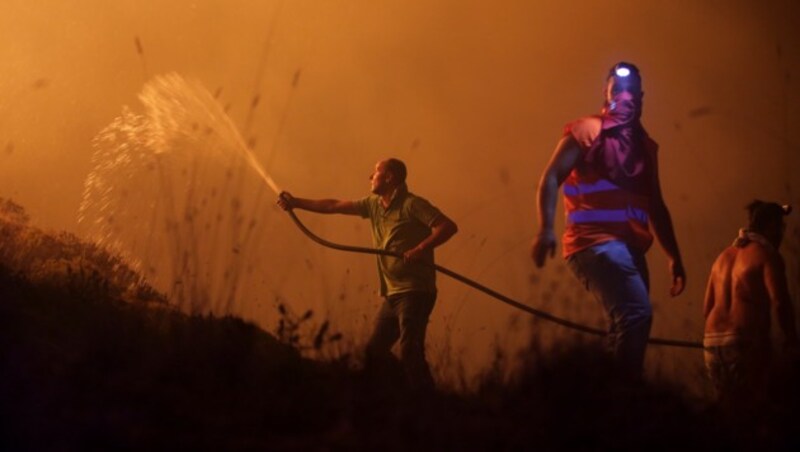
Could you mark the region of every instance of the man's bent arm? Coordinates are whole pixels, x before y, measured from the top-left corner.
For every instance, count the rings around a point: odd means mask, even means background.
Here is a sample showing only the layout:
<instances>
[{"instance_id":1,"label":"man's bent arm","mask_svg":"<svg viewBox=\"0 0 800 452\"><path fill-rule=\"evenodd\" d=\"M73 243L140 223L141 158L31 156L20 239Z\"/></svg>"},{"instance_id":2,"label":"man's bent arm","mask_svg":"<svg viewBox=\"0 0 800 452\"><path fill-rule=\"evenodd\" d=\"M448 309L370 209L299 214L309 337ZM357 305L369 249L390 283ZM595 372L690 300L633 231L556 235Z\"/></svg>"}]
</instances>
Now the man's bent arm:
<instances>
[{"instance_id":1,"label":"man's bent arm","mask_svg":"<svg viewBox=\"0 0 800 452\"><path fill-rule=\"evenodd\" d=\"M661 196L656 200L651 211L652 219L651 223L656 237L670 260L682 266L682 260L675 235L670 213Z\"/></svg>"},{"instance_id":2,"label":"man's bent arm","mask_svg":"<svg viewBox=\"0 0 800 452\"><path fill-rule=\"evenodd\" d=\"M781 257L778 255L769 259L764 269L764 273L765 285L776 313L778 323L784 335L787 344L796 345L797 341L797 334L795 322L794 310L789 296L788 287L785 275L785 266Z\"/></svg>"},{"instance_id":3,"label":"man's bent arm","mask_svg":"<svg viewBox=\"0 0 800 452\"><path fill-rule=\"evenodd\" d=\"M424 250L434 248L448 241L458 230L456 223L443 214L439 214L431 225L431 234L419 244L417 246L422 248Z\"/></svg>"},{"instance_id":4,"label":"man's bent arm","mask_svg":"<svg viewBox=\"0 0 800 452\"><path fill-rule=\"evenodd\" d=\"M556 148L550 161L542 174L537 191L537 208L539 227L539 231L533 243L531 253L538 268L544 265L547 254L553 255L555 251L555 237L553 231L556 203L559 187L576 165L581 154L581 150L577 142L571 134L561 139Z\"/></svg>"},{"instance_id":5,"label":"man's bent arm","mask_svg":"<svg viewBox=\"0 0 800 452\"><path fill-rule=\"evenodd\" d=\"M650 211L651 217L651 222L655 236L667 255L670 262L670 270L673 280L673 285L670 291L672 296L676 296L682 292L685 286L686 277L680 252L675 235L670 213L663 198L660 185L658 170L657 156L653 152L651 161L653 173L651 207Z\"/></svg>"},{"instance_id":6,"label":"man's bent arm","mask_svg":"<svg viewBox=\"0 0 800 452\"><path fill-rule=\"evenodd\" d=\"M407 261L419 258L425 250L432 249L448 241L458 230L457 224L442 213L436 217L431 225L431 234L423 240L414 248L404 253L404 257Z\"/></svg>"}]
</instances>

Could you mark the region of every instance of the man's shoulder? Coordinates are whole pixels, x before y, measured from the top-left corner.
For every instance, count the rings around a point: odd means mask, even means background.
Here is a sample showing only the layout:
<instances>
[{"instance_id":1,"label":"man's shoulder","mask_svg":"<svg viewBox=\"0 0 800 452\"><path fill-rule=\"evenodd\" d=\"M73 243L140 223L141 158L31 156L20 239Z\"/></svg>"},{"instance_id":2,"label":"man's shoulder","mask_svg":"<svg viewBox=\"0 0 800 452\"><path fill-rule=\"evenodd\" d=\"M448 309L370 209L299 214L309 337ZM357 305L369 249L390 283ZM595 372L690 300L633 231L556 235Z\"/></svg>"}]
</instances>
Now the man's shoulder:
<instances>
[{"instance_id":1,"label":"man's shoulder","mask_svg":"<svg viewBox=\"0 0 800 452\"><path fill-rule=\"evenodd\" d=\"M576 125L585 125L600 126L602 123L602 119L601 115L594 114L592 115L587 115L573 120L567 123L567 126Z\"/></svg>"},{"instance_id":2,"label":"man's shoulder","mask_svg":"<svg viewBox=\"0 0 800 452\"><path fill-rule=\"evenodd\" d=\"M364 197L354 201L354 204L358 207L366 209L367 212L363 212L362 215L365 213L370 215L377 207L380 199L379 195L371 194Z\"/></svg>"},{"instance_id":3,"label":"man's shoulder","mask_svg":"<svg viewBox=\"0 0 800 452\"><path fill-rule=\"evenodd\" d=\"M750 273L757 267L760 266L760 259L751 254L753 250L749 249L753 244L751 243L744 247L733 245L728 246L718 255L711 268L710 278L720 281L724 281L732 275L742 275Z\"/></svg>"},{"instance_id":4,"label":"man's shoulder","mask_svg":"<svg viewBox=\"0 0 800 452\"><path fill-rule=\"evenodd\" d=\"M728 246L719 254L711 268L715 268L729 267L736 257L739 252L740 248L733 246Z\"/></svg>"},{"instance_id":5,"label":"man's shoulder","mask_svg":"<svg viewBox=\"0 0 800 452\"><path fill-rule=\"evenodd\" d=\"M742 248L731 247L737 250L736 257L739 265L755 270L767 266L774 266L783 267L783 259L779 252L772 247L755 241L751 241Z\"/></svg>"},{"instance_id":6,"label":"man's shoulder","mask_svg":"<svg viewBox=\"0 0 800 452\"><path fill-rule=\"evenodd\" d=\"M578 143L581 147L585 149L589 148L599 135L602 129L602 121L599 115L592 115L576 119L566 124L564 128L564 135L571 135Z\"/></svg>"},{"instance_id":7,"label":"man's shoulder","mask_svg":"<svg viewBox=\"0 0 800 452\"><path fill-rule=\"evenodd\" d=\"M779 265L783 265L783 259L779 251L769 244L755 242L751 242L746 248L752 249L752 254L766 264Z\"/></svg>"},{"instance_id":8,"label":"man's shoulder","mask_svg":"<svg viewBox=\"0 0 800 452\"><path fill-rule=\"evenodd\" d=\"M407 193L403 203L403 209L411 215L422 219L426 223L441 214L440 210L424 197L411 193Z\"/></svg>"},{"instance_id":9,"label":"man's shoulder","mask_svg":"<svg viewBox=\"0 0 800 452\"><path fill-rule=\"evenodd\" d=\"M404 192L402 203L403 205L407 206L411 205L416 202L422 201L426 202L427 200L424 198L409 191L405 193Z\"/></svg>"},{"instance_id":10,"label":"man's shoulder","mask_svg":"<svg viewBox=\"0 0 800 452\"><path fill-rule=\"evenodd\" d=\"M356 201L359 202L364 202L372 204L374 204L378 202L380 198L378 195L374 194L370 194Z\"/></svg>"},{"instance_id":11,"label":"man's shoulder","mask_svg":"<svg viewBox=\"0 0 800 452\"><path fill-rule=\"evenodd\" d=\"M403 199L403 204L406 206L432 205L432 203L426 198L408 191L404 200Z\"/></svg>"}]
</instances>

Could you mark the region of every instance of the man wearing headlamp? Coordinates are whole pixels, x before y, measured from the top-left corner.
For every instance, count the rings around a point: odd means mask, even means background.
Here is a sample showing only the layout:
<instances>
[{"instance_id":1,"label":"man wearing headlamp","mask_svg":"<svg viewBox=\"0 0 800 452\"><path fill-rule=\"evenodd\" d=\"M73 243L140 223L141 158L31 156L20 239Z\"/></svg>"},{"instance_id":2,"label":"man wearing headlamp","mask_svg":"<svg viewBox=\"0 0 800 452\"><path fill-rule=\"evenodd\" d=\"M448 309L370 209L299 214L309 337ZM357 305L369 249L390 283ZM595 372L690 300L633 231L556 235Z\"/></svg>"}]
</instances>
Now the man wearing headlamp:
<instances>
[{"instance_id":1,"label":"man wearing headlamp","mask_svg":"<svg viewBox=\"0 0 800 452\"><path fill-rule=\"evenodd\" d=\"M639 70L633 64L620 62L609 71L605 93L605 103L600 115L585 117L567 125L565 131L541 177L537 193L539 231L532 244L531 255L537 267L542 267L555 252L556 240L553 228L558 188L563 185L566 220L566 229L563 238L563 254L573 272L601 303L608 323L608 346L620 375L633 381L640 378L652 321L652 310L649 297L649 276L645 256L655 235L667 255L672 283L670 294L675 297L684 290L686 277L668 209L663 199L658 175L657 144L648 135L640 122L643 94Z\"/></svg>"}]
</instances>

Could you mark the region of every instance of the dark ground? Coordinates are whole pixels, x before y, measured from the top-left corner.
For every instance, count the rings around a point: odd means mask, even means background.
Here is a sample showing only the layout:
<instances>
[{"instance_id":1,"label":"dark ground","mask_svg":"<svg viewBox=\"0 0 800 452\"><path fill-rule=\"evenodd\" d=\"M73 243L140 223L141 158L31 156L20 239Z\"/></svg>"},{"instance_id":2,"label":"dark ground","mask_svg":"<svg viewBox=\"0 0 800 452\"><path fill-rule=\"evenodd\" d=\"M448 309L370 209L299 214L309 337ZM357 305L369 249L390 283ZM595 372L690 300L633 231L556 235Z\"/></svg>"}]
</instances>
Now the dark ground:
<instances>
[{"instance_id":1,"label":"dark ground","mask_svg":"<svg viewBox=\"0 0 800 452\"><path fill-rule=\"evenodd\" d=\"M726 412L711 404L689 399L682 389L665 382L648 382L632 388L617 384L594 346L575 345L543 354L532 347L521 373L509 384L488 370L475 394L438 393L422 395L403 387L401 382L365 374L346 361L318 362L303 358L290 341L282 341L255 326L233 317L190 316L170 309L159 294L137 283L138 277L115 258L68 235L49 235L27 225L22 209L0 199L0 367L0 450L252 449L485 450L581 449L797 449L798 371L786 372L772 383L772 403Z\"/></svg>"}]
</instances>

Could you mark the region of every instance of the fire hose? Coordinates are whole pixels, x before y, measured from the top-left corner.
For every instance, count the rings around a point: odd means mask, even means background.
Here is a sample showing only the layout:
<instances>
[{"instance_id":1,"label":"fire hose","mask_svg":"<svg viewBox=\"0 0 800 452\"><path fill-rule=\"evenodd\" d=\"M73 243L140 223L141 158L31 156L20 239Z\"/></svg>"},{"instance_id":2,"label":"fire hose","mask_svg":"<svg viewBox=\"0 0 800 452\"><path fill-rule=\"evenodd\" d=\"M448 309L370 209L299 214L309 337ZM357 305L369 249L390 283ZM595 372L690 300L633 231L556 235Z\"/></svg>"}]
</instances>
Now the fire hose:
<instances>
[{"instance_id":1,"label":"fire hose","mask_svg":"<svg viewBox=\"0 0 800 452\"><path fill-rule=\"evenodd\" d=\"M606 331L577 323L559 317L552 314L516 301L498 292L462 275L440 265L431 263L435 270L513 307L537 317L580 332L600 336L606 336ZM326 240L316 235L301 222L292 209L288 209L288 213L296 225L308 238L325 247L342 251L365 254L391 256L402 259L402 254L386 250L338 244ZM703 343L688 341L658 338L648 338L649 344L689 348L703 348Z\"/></svg>"}]
</instances>

